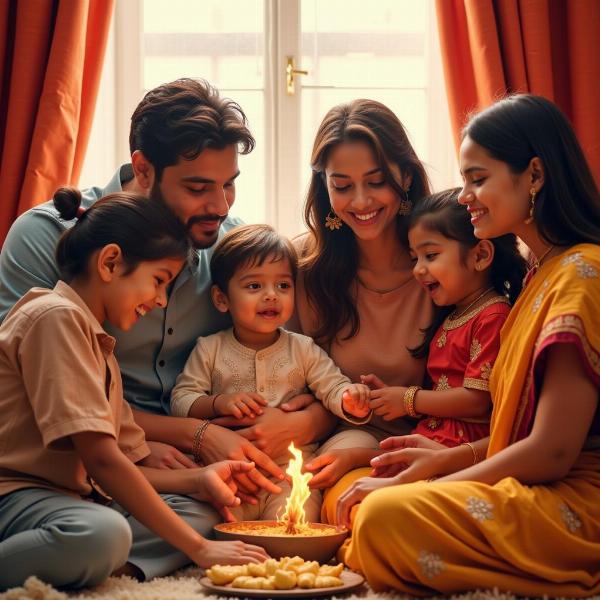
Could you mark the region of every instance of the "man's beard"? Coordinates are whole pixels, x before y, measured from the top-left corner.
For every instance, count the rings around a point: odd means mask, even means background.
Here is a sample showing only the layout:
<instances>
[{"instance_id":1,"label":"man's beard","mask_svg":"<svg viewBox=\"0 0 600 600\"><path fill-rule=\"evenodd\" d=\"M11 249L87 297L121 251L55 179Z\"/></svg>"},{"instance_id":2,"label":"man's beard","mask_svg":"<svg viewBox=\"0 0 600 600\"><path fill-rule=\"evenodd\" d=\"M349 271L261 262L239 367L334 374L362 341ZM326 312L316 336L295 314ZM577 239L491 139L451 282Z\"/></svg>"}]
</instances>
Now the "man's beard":
<instances>
[{"instance_id":1,"label":"man's beard","mask_svg":"<svg viewBox=\"0 0 600 600\"><path fill-rule=\"evenodd\" d=\"M225 220L226 216L222 216L215 214L191 217L185 224L189 239L193 247L198 250L210 247L216 242L221 223ZM192 233L192 229L194 224L207 221L213 222L218 221L219 225L216 230L214 236L207 238L197 239ZM149 195L150 199L160 202L173 212L171 208L165 200L164 194L160 188L159 182L155 181ZM180 220L179 215L174 215Z\"/></svg>"}]
</instances>

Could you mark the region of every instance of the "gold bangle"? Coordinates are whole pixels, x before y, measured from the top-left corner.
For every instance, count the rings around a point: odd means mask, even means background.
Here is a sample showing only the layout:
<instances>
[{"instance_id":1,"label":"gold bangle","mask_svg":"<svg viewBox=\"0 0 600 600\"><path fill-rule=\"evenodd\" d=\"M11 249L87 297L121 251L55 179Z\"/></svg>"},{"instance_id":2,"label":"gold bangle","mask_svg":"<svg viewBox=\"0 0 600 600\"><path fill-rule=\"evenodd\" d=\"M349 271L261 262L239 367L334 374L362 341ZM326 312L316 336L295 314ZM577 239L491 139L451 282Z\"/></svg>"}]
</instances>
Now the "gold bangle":
<instances>
[{"instance_id":1,"label":"gold bangle","mask_svg":"<svg viewBox=\"0 0 600 600\"><path fill-rule=\"evenodd\" d=\"M476 449L473 444L469 442L466 442L461 445L466 445L471 449L473 456L473 465L478 464L476 463L480 462L478 454Z\"/></svg>"},{"instance_id":2,"label":"gold bangle","mask_svg":"<svg viewBox=\"0 0 600 600\"><path fill-rule=\"evenodd\" d=\"M192 453L193 459L196 464L202 463L202 458L201 454L202 442L205 432L207 428L210 423L211 422L207 420L203 420L197 428L194 433L192 447Z\"/></svg>"},{"instance_id":3,"label":"gold bangle","mask_svg":"<svg viewBox=\"0 0 600 600\"><path fill-rule=\"evenodd\" d=\"M404 407L406 414L413 418L417 418L422 416L416 412L414 406L416 393L423 388L419 386L411 386L406 389L404 394L403 401Z\"/></svg>"}]
</instances>

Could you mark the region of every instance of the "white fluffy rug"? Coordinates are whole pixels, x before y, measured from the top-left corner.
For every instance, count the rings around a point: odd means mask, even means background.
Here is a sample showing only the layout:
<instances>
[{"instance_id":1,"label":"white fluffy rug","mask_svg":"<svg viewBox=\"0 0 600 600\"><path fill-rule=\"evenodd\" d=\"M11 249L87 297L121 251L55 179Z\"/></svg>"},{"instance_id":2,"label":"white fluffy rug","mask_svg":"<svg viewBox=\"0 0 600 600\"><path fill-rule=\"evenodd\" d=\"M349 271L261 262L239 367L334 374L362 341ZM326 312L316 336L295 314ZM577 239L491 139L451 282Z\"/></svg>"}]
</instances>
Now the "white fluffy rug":
<instances>
[{"instance_id":1,"label":"white fluffy rug","mask_svg":"<svg viewBox=\"0 0 600 600\"><path fill-rule=\"evenodd\" d=\"M67 593L59 591L34 577L30 577L23 587L14 588L0 594L0 600L205 600L225 599L205 593L199 582L200 574L199 569L189 568L169 577L159 578L143 583L138 582L126 577L108 579L106 583L98 587L75 593ZM375 593L365 585L356 593L340 596L345 600L412 600L411 596L389 593ZM452 600L517 600L514 595L493 590L489 591L478 591L452 596ZM597 595L596 600L600 599Z\"/></svg>"}]
</instances>

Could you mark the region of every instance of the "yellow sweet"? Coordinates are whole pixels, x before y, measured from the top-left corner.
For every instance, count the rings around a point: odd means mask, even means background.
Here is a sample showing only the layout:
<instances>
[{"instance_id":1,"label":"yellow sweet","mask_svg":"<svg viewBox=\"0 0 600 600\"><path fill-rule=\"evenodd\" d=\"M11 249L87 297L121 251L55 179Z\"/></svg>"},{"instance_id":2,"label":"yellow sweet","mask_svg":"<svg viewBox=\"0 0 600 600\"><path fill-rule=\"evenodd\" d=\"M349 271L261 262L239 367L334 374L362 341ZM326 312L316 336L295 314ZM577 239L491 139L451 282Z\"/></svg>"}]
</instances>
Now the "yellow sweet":
<instances>
[{"instance_id":1,"label":"yellow sweet","mask_svg":"<svg viewBox=\"0 0 600 600\"><path fill-rule=\"evenodd\" d=\"M315 583L316 575L311 572L306 572L298 575L297 582L298 587L306 589L315 588Z\"/></svg>"},{"instance_id":2,"label":"yellow sweet","mask_svg":"<svg viewBox=\"0 0 600 600\"><path fill-rule=\"evenodd\" d=\"M266 567L265 563L251 563L247 565L249 575L261 577L267 577Z\"/></svg>"},{"instance_id":3,"label":"yellow sweet","mask_svg":"<svg viewBox=\"0 0 600 600\"><path fill-rule=\"evenodd\" d=\"M338 587L344 585L341 577L344 567L342 563L335 565L320 565L315 561L306 561L297 555L293 557L285 557L280 560L269 559L259 564L252 563L245 565L215 565L206 571L207 575L215 585L228 585L238 588L247 589L280 590L290 590L296 587L303 589L311 589L333 587Z\"/></svg>"},{"instance_id":4,"label":"yellow sweet","mask_svg":"<svg viewBox=\"0 0 600 600\"><path fill-rule=\"evenodd\" d=\"M214 565L206 571L206 575L211 579L211 581L217 585L224 585L234 581L237 577L242 576L247 574L247 565Z\"/></svg>"},{"instance_id":5,"label":"yellow sweet","mask_svg":"<svg viewBox=\"0 0 600 600\"><path fill-rule=\"evenodd\" d=\"M344 567L343 563L339 563L335 566L327 565L323 565L319 567L318 571L318 575L323 576L328 576L339 577L342 572Z\"/></svg>"},{"instance_id":6,"label":"yellow sweet","mask_svg":"<svg viewBox=\"0 0 600 600\"><path fill-rule=\"evenodd\" d=\"M315 579L315 588L336 587L343 585L343 583L341 579L337 577L330 576L326 576L318 575Z\"/></svg>"},{"instance_id":7,"label":"yellow sweet","mask_svg":"<svg viewBox=\"0 0 600 600\"><path fill-rule=\"evenodd\" d=\"M279 569L275 572L274 579L275 585L275 589L282 590L286 590L294 588L296 585L297 580L297 576L295 572L281 569Z\"/></svg>"}]
</instances>

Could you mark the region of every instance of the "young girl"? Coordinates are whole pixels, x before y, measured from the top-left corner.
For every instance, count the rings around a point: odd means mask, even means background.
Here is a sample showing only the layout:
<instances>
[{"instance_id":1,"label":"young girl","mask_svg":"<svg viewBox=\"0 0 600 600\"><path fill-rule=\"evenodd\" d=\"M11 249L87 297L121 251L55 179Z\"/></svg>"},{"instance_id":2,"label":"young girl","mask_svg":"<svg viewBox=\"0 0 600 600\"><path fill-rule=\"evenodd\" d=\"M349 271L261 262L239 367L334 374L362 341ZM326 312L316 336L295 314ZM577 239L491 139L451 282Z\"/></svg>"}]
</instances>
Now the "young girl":
<instances>
[{"instance_id":1,"label":"young girl","mask_svg":"<svg viewBox=\"0 0 600 600\"><path fill-rule=\"evenodd\" d=\"M402 387L387 387L375 374L361 378L372 387L369 404L374 413L388 420L408 415L422 418L412 433L417 433L450 447L472 442L489 435L489 419L491 408L489 377L500 346L500 331L520 290L526 270L526 261L519 253L515 236L508 235L492 240L478 240L474 235L469 215L458 202L460 188L456 188L429 196L418 203L410 216L408 236L411 254L415 263L413 274L427 291L438 309L432 325L426 330L423 343L412 351L415 357L427 356L427 371L431 390L423 390L420 386Z\"/></svg>"},{"instance_id":2,"label":"young girl","mask_svg":"<svg viewBox=\"0 0 600 600\"><path fill-rule=\"evenodd\" d=\"M278 406L309 388L325 407L338 416L352 423L365 423L370 417L370 409L343 411L341 397L352 396L362 399L361 406L365 406L369 391L366 385L354 384L342 374L327 354L308 337L286 331L281 328L291 317L294 306L294 287L296 272L296 254L292 244L267 225L247 225L233 230L226 234L216 248L210 262L213 281L212 296L217 310L231 313L234 328L206 337L200 338L175 386L171 398L172 415L204 418L231 415L239 419L261 414L264 406ZM287 494L278 495L263 494L256 506L246 505L235 511L237 517L247 519L276 519L282 514ZM315 489L306 504L307 521L319 521L320 495ZM274 460L282 465L288 463L291 455L287 454ZM305 455L312 453L315 447L303 447Z\"/></svg>"},{"instance_id":3,"label":"young girl","mask_svg":"<svg viewBox=\"0 0 600 600\"><path fill-rule=\"evenodd\" d=\"M0 428L0 590L21 584L32 574L55 586L76 587L99 584L114 571L144 578L165 574L192 561L205 568L215 563L259 562L267 557L263 550L253 545L209 541L194 529L206 531L219 519L211 507L176 494L188 494L221 508L239 505L233 474L253 470L252 463L227 461L198 469L162 470L135 466L149 454L142 430L135 424L128 404L124 401L120 373L113 353L114 341L100 326L105 320L126 331L153 308L167 305L167 287L183 266L189 249L185 228L161 202L121 192L105 197L86 211L79 208L81 197L75 190L59 190L53 200L63 219L78 221L61 236L55 255L63 277L53 290L33 288L11 310L0 329L0 407L3 417ZM175 507L190 525L177 515L167 504ZM154 489L172 494L162 499Z\"/></svg>"},{"instance_id":4,"label":"young girl","mask_svg":"<svg viewBox=\"0 0 600 600\"><path fill-rule=\"evenodd\" d=\"M423 596L458 594L467 590L496 588L518 596L595 597L600 593L600 414L598 403L600 380L600 330L597 307L600 296L600 192L571 125L556 105L542 97L525 94L504 98L470 119L463 133L459 159L464 185L459 199L469 213L476 237L487 240L510 233L517 235L537 259L502 331L502 345L489 383L494 404L490 437L473 443L481 460L475 465L470 450L461 446L436 451L420 444L415 448L400 448L381 455L376 463L403 464L402 472L388 479L373 478L357 481L340 501L339 512L343 518L357 502L363 501L355 516L352 542L343 555L349 566L362 572L375 591L393 588L405 594ZM421 481L436 476L441 478L433 482Z\"/></svg>"}]
</instances>

